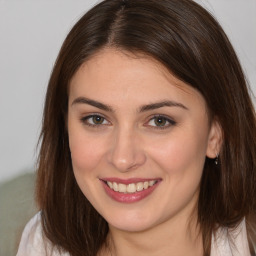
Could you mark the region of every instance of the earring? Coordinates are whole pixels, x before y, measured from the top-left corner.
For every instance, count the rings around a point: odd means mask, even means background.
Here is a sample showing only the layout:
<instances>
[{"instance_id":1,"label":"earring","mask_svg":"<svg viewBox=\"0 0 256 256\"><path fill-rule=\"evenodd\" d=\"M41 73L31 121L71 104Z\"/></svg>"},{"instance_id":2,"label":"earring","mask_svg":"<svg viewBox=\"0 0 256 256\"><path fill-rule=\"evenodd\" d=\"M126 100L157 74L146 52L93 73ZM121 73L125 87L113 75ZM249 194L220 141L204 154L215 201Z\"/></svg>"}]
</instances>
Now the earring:
<instances>
[{"instance_id":1,"label":"earring","mask_svg":"<svg viewBox=\"0 0 256 256\"><path fill-rule=\"evenodd\" d=\"M215 165L218 165L219 161L219 154L217 152L216 157L214 163L215 161Z\"/></svg>"}]
</instances>

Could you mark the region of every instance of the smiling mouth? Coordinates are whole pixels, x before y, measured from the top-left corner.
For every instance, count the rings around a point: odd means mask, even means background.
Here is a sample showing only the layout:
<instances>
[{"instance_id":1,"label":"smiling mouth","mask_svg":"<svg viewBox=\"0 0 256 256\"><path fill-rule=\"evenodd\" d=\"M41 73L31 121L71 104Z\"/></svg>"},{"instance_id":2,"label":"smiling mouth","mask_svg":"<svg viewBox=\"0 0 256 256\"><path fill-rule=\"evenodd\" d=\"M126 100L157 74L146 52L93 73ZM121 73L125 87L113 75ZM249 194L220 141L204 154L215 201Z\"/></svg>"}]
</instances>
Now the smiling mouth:
<instances>
[{"instance_id":1,"label":"smiling mouth","mask_svg":"<svg viewBox=\"0 0 256 256\"><path fill-rule=\"evenodd\" d=\"M151 187L157 184L158 180L153 180L149 181L139 182L135 183L125 184L114 182L108 181L104 181L110 189L116 192L118 192L126 194L130 194L146 190Z\"/></svg>"}]
</instances>

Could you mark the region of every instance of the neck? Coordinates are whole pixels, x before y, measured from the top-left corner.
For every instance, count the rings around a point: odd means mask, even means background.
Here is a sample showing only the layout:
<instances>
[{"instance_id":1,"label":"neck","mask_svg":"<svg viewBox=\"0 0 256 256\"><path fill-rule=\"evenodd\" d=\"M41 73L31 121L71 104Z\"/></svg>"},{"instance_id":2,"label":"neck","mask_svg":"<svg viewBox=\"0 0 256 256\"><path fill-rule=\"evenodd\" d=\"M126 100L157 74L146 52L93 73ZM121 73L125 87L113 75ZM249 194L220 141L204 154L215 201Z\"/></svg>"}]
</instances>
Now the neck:
<instances>
[{"instance_id":1,"label":"neck","mask_svg":"<svg viewBox=\"0 0 256 256\"><path fill-rule=\"evenodd\" d=\"M116 256L141 255L145 255L149 256L153 255L170 256L174 255L177 256L187 255L194 256L199 256L203 255L202 237L200 231L196 218L194 216L188 223L187 219L172 219L162 223L149 229L138 232L130 232L119 230L111 226L108 238L109 249L112 253L105 251L102 255Z\"/></svg>"}]
</instances>

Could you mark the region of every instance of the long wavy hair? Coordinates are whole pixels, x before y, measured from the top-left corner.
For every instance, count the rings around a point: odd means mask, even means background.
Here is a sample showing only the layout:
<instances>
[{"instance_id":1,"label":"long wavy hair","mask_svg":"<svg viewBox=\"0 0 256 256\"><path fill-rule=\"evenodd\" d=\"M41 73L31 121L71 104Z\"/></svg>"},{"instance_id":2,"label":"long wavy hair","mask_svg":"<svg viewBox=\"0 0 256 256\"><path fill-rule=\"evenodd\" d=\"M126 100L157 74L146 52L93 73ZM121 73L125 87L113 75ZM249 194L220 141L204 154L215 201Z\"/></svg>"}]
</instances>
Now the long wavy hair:
<instances>
[{"instance_id":1,"label":"long wavy hair","mask_svg":"<svg viewBox=\"0 0 256 256\"><path fill-rule=\"evenodd\" d=\"M75 25L66 38L63 44L50 77L45 104L41 136L41 147L38 163L38 171L36 193L39 206L41 210L44 234L58 249L67 251L73 256L95 256L106 242L108 231L108 224L95 210L80 190L77 184L73 173L66 124L68 101L68 89L70 81L80 66L105 46L136 53L143 53L155 59L161 63L175 76L200 92L206 101L211 119L217 119L223 131L223 142L219 158L221 163L216 166L213 160L206 158L200 186L200 193L198 201L198 220L203 238L204 256L210 255L211 236L219 226L231 228L236 227L242 219L246 216L249 242L252 247L253 235L253 227L256 209L256 174L255 170L256 162L256 131L255 112L248 91L244 75L236 55L226 35L216 20L201 6L190 0L105 0L94 7L83 16Z\"/></svg>"}]
</instances>

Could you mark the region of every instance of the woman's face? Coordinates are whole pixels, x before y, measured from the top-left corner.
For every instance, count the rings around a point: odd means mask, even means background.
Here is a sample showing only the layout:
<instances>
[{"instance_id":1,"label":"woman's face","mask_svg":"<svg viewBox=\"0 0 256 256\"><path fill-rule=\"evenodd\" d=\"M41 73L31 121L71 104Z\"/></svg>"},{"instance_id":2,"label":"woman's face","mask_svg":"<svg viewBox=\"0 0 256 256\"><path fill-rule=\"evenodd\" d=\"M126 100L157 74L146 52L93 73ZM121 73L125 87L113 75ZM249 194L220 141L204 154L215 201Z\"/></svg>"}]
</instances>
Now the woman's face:
<instances>
[{"instance_id":1,"label":"woman's face","mask_svg":"<svg viewBox=\"0 0 256 256\"><path fill-rule=\"evenodd\" d=\"M209 125L205 100L196 90L175 78L159 63L149 58L135 56L130 53L111 49L104 49L82 65L72 79L70 85L68 115L68 126L69 142L74 173L78 184L83 193L95 208L106 220L113 227L128 231L141 231L178 218L189 218L197 202L200 181L206 156L214 158L216 154L218 128L216 124Z\"/></svg>"}]
</instances>

